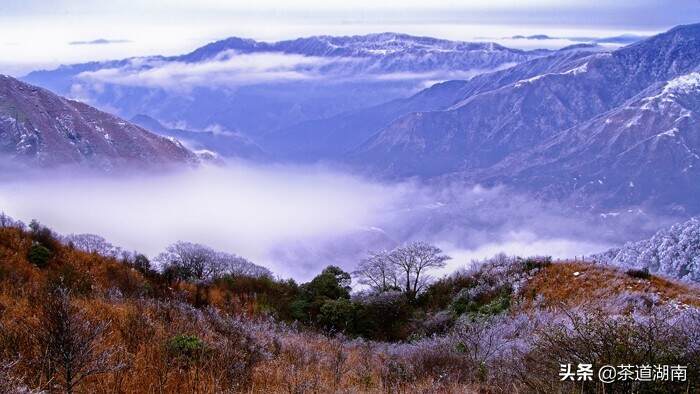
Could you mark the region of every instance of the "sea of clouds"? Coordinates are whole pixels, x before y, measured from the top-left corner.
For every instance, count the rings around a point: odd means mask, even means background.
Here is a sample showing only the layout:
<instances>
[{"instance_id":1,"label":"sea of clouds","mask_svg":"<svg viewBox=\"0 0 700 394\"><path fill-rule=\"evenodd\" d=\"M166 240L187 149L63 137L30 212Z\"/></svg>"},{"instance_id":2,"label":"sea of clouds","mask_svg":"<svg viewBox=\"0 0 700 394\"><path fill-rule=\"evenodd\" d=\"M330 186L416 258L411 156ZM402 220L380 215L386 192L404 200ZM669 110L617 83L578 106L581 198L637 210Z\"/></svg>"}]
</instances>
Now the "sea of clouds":
<instances>
[{"instance_id":1,"label":"sea of clouds","mask_svg":"<svg viewBox=\"0 0 700 394\"><path fill-rule=\"evenodd\" d=\"M563 258L595 253L626 240L640 238L664 223L650 216L616 217L603 220L600 216L573 211L557 204L548 204L498 188L486 188L456 184L424 184L417 182L381 183L322 166L263 165L235 161L223 167L204 167L165 175L100 177L73 173L0 179L0 210L25 222L36 219L60 233L95 233L122 247L155 256L168 245L179 240L201 243L220 250L238 254L267 267L280 276L307 280L328 264L337 264L349 270L370 250L390 249L410 240L425 240L438 245L453 258L444 272L464 267L474 260L503 252L513 255L550 255Z\"/></svg>"}]
</instances>

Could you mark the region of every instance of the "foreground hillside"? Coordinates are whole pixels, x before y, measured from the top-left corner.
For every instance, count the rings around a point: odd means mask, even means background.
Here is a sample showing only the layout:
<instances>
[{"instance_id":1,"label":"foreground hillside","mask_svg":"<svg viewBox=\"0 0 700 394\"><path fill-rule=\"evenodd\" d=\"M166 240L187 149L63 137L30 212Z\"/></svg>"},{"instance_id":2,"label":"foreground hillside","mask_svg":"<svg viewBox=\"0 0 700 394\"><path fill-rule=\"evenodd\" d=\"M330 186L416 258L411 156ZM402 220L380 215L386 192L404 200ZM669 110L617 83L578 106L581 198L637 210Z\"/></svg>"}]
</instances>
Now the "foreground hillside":
<instances>
[{"instance_id":1,"label":"foreground hillside","mask_svg":"<svg viewBox=\"0 0 700 394\"><path fill-rule=\"evenodd\" d=\"M309 283L275 280L259 268L256 274L186 272L178 260L156 272L144 256L123 253L119 259L82 251L72 242L65 246L51 231L34 222L29 229L6 218L0 222L0 392L146 392L243 392L266 393L378 392L696 392L700 357L700 289L636 271L627 272L583 262L550 262L547 258L518 259L501 256L477 264L473 268L433 282L417 295L405 294L395 287L349 296L350 275L330 266ZM686 381L620 381L604 386L598 382L560 381L560 363L625 364L687 365ZM177 249L171 247L164 256L176 256Z\"/></svg>"}]
</instances>

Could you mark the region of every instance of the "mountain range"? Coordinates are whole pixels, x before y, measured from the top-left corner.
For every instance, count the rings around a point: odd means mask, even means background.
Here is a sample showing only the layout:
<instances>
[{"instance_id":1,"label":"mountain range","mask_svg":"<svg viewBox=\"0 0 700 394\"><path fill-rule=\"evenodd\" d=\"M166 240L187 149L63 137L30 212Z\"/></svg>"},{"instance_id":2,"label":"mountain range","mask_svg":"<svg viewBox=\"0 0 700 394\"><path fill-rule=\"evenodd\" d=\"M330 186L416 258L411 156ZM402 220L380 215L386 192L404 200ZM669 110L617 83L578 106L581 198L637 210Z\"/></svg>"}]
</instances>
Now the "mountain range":
<instances>
[{"instance_id":1,"label":"mountain range","mask_svg":"<svg viewBox=\"0 0 700 394\"><path fill-rule=\"evenodd\" d=\"M226 154L260 156L260 149L275 160L308 161L328 160L350 165L373 176L392 180L416 177L427 179L452 179L488 185L507 185L540 197L570 200L578 206L611 213L634 206L684 215L700 212L699 154L700 144L697 114L700 91L700 24L680 26L616 50L606 51L597 46L583 45L556 51L518 51L487 43L465 43L391 33L346 37L322 36L270 43L234 38L218 41L181 56L141 58L60 67L56 70L31 73L25 79L66 92L85 92L86 81L100 81L91 99L124 113L147 114L134 119L158 133L191 140L196 136L198 148L222 152L229 143L236 147ZM229 85L217 75L210 86L192 86L185 92L154 84L150 70L167 73L173 65L184 70L204 64L221 66L242 61L252 63L269 62L300 79L256 82L249 86ZM438 77L463 77L436 84L408 96L404 87ZM173 78L175 82L190 83L190 74ZM162 123L194 125L168 129ZM227 130L227 137L217 136L213 130ZM134 78L146 85L130 85ZM478 75L464 74L479 69Z\"/></svg>"},{"instance_id":2,"label":"mountain range","mask_svg":"<svg viewBox=\"0 0 700 394\"><path fill-rule=\"evenodd\" d=\"M115 116L98 110L85 104L60 97L44 89L33 86L7 76L0 76L0 155L14 163L43 168L52 168L75 165L103 172L140 169L165 169L169 167L198 163L198 157L176 140L155 135Z\"/></svg>"},{"instance_id":3,"label":"mountain range","mask_svg":"<svg viewBox=\"0 0 700 394\"><path fill-rule=\"evenodd\" d=\"M546 50L525 51L507 48L494 43L476 43L452 41L394 33L344 37L318 36L271 43L239 38L231 38L211 43L184 55L168 57L157 56L62 66L54 70L32 72L22 80L47 88L59 94L84 100L100 108L115 110L121 116L128 118L141 114L147 115L165 124L181 124L183 129L198 130L219 127L244 134L258 142L257 136L307 120L319 119L410 95L436 81L452 79L463 79L483 72L506 67L550 53Z\"/></svg>"},{"instance_id":4,"label":"mountain range","mask_svg":"<svg viewBox=\"0 0 700 394\"><path fill-rule=\"evenodd\" d=\"M509 69L476 77L460 86L462 96L446 108L438 110L431 109L409 113L394 120L349 153L349 160L389 177L421 176L426 177L448 176L488 184L509 184L551 197L576 199L603 209L645 204L682 212L700 210L700 204L696 197L700 192L699 172L700 130L696 120L700 93L698 82L700 66L700 24L676 27L667 32L614 51L549 57L526 62ZM535 72L528 73L534 66L545 64Z\"/></svg>"}]
</instances>

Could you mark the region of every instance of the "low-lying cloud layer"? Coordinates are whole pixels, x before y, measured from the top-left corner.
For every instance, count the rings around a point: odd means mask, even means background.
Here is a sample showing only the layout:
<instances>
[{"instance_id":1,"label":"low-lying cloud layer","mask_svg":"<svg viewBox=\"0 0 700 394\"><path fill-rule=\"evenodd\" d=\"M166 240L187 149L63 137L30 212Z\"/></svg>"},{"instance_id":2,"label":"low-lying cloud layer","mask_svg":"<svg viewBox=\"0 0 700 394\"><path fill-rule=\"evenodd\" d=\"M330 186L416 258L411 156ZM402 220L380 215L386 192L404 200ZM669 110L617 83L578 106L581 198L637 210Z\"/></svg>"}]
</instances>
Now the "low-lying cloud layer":
<instances>
[{"instance_id":1,"label":"low-lying cloud layer","mask_svg":"<svg viewBox=\"0 0 700 394\"><path fill-rule=\"evenodd\" d=\"M337 59L332 59L292 54L270 53L237 54L228 50L210 60L191 63L186 62L139 59L132 61L130 65L116 68L108 68L81 73L77 77L85 82L98 83L105 83L136 87L162 88L169 90L185 90L197 87L225 87L249 85L270 82L285 82L318 79L322 77L319 68Z\"/></svg>"},{"instance_id":2,"label":"low-lying cloud layer","mask_svg":"<svg viewBox=\"0 0 700 394\"><path fill-rule=\"evenodd\" d=\"M77 77L78 82L72 87L76 94L87 88L92 88L98 91L106 84L133 87L158 88L171 91L186 92L194 88L229 88L270 83L276 84L303 81L322 81L326 83L340 83L358 81L396 82L405 81L416 83L420 86L446 80L466 80L483 73L500 70L513 66L516 63L505 63L492 69L450 70L437 69L424 72L385 72L377 71L377 59L356 57L321 57L273 52L261 53L238 53L232 50L220 52L211 59L195 62L164 60L157 58L135 58L124 66L81 72Z\"/></svg>"},{"instance_id":3,"label":"low-lying cloud layer","mask_svg":"<svg viewBox=\"0 0 700 394\"><path fill-rule=\"evenodd\" d=\"M4 180L0 182L0 210L26 222L34 218L62 233L95 233L103 236L114 244L153 256L175 241L183 240L205 244L224 251L236 253L268 267L281 276L309 279L327 264L337 264L351 270L368 250L388 249L409 240L424 240L435 243L453 256L448 269L460 268L475 258L484 258L499 252L522 255L544 254L565 257L594 253L627 239L635 239L636 233L617 231L639 227L639 217L628 222L618 217L615 223L598 222L595 216L577 215L560 207L545 205L500 189L486 189L460 185L380 184L320 167L254 166L235 162L225 168L204 168L166 176L112 179L56 177L49 179Z\"/></svg>"}]
</instances>

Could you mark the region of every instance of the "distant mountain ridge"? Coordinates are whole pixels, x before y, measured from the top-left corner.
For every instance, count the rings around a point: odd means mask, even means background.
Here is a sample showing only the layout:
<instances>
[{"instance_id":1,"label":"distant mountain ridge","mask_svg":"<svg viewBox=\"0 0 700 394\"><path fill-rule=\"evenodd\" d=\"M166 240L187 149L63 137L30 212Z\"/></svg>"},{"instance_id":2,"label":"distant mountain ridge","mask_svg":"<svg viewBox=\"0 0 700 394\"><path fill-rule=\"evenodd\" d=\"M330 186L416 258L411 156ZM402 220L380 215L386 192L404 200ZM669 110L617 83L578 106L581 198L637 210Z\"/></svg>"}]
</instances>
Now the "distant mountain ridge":
<instances>
[{"instance_id":1,"label":"distant mountain ridge","mask_svg":"<svg viewBox=\"0 0 700 394\"><path fill-rule=\"evenodd\" d=\"M32 72L22 79L66 96L77 97L98 107L114 110L126 119L143 113L165 124L184 124L186 129L203 130L217 125L230 130L237 130L260 143L260 136L304 121L319 119L409 96L426 86L442 80L465 79L483 72L510 66L551 53L545 50L525 51L507 48L493 43L470 43L392 33L344 37L318 36L269 43L234 37L214 42L180 56L156 56L62 66L56 69ZM174 92L163 86L137 85L142 73L177 64L178 72L195 68L192 72L201 73L201 64L214 64L225 82L193 74L193 79L201 82L185 92ZM250 68L252 77L227 87L228 79L242 72L237 67ZM265 72L277 72L292 79L283 81L264 80ZM177 81L188 81L187 75L178 75ZM234 67L228 74L225 67Z\"/></svg>"},{"instance_id":2,"label":"distant mountain ridge","mask_svg":"<svg viewBox=\"0 0 700 394\"><path fill-rule=\"evenodd\" d=\"M94 170L110 172L131 169L144 170L165 169L176 166L198 163L197 157L175 140L158 136L112 115L100 111L85 104L60 97L44 89L29 85L7 76L0 76L0 156L4 159L42 168L51 168L74 165Z\"/></svg>"},{"instance_id":3,"label":"distant mountain ridge","mask_svg":"<svg viewBox=\"0 0 700 394\"><path fill-rule=\"evenodd\" d=\"M422 112L410 115L389 126L358 151L370 153L377 148L376 155L398 158L392 165L399 171L411 171L419 173L420 169L410 167L410 161L405 163L398 159L405 148L407 159L423 153L428 157L420 159L421 165L437 157L444 164L429 166L436 169L432 175L491 165L513 152L531 147L542 140L622 104L654 83L664 81L690 71L700 64L700 52L686 49L679 55L676 37L687 37L695 42L696 28L676 29L610 53L598 53L560 63L532 77L493 85L491 89L472 89L461 101L444 111ZM510 73L508 71L486 75L489 80ZM425 142L424 152L416 151L419 141ZM445 149L441 155L434 154L433 149ZM416 143L406 139L409 130Z\"/></svg>"},{"instance_id":4,"label":"distant mountain ridge","mask_svg":"<svg viewBox=\"0 0 700 394\"><path fill-rule=\"evenodd\" d=\"M448 70L462 70L476 68L491 68L495 63L518 62L549 53L548 49L527 51L508 48L492 42L474 42L456 41L388 32L363 35L347 36L315 36L275 42L265 42L233 37L208 44L190 53L168 59L190 62L196 62L213 58L224 51L234 50L239 53L278 52L311 56L337 58L347 57L356 58L373 58L377 60L374 71L388 72L393 71L429 71L442 68ZM400 62L401 59L410 59L412 62ZM481 56L468 56L475 53Z\"/></svg>"}]
</instances>

